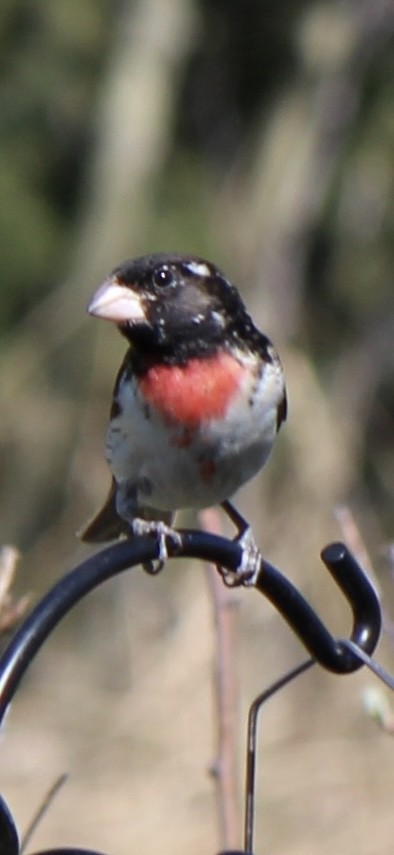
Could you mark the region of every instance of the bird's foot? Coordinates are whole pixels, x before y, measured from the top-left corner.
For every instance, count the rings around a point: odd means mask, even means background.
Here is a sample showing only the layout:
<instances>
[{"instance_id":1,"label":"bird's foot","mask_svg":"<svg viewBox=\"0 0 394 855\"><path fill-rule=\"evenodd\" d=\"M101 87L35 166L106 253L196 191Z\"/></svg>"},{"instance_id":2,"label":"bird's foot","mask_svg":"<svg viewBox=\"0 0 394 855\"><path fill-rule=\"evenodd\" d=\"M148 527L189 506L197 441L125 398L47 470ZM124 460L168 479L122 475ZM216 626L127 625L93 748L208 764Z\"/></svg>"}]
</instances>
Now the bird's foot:
<instances>
[{"instance_id":1,"label":"bird's foot","mask_svg":"<svg viewBox=\"0 0 394 855\"><path fill-rule=\"evenodd\" d=\"M233 541L239 544L242 550L242 555L240 563L235 571L230 571L226 568L218 566L218 569L227 587L247 586L254 586L259 572L261 568L261 552L256 543L252 528L242 515L235 508L230 501L226 500L221 505L226 514L236 527L238 532Z\"/></svg>"},{"instance_id":2,"label":"bird's foot","mask_svg":"<svg viewBox=\"0 0 394 855\"><path fill-rule=\"evenodd\" d=\"M150 574L156 574L160 572L169 556L167 545L167 539L171 544L171 553L177 552L182 546L182 539L180 534L174 529L162 521L158 520L147 520L136 517L131 521L131 528L133 536L139 536L150 535L156 538L158 542L159 552L157 561L153 561L143 562L143 569Z\"/></svg>"}]
</instances>

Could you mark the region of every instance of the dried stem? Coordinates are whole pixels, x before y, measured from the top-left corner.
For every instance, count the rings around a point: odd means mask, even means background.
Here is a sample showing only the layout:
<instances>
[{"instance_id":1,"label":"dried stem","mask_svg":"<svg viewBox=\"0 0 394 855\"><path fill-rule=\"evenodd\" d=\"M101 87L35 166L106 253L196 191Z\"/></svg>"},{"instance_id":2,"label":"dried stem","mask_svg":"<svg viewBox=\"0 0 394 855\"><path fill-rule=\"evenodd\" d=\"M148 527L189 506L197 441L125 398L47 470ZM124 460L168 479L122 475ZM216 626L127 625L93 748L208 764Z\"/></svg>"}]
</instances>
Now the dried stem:
<instances>
[{"instance_id":1,"label":"dried stem","mask_svg":"<svg viewBox=\"0 0 394 855\"><path fill-rule=\"evenodd\" d=\"M26 851L26 848L39 824L51 805L55 797L66 782L68 778L67 774L63 773L55 782L45 796L35 815L33 817L23 836L20 849L20 855Z\"/></svg>"},{"instance_id":2,"label":"dried stem","mask_svg":"<svg viewBox=\"0 0 394 855\"><path fill-rule=\"evenodd\" d=\"M0 547L0 634L8 632L13 629L20 619L25 613L30 602L30 595L26 594L17 600L14 599L11 592L16 570L17 563L20 556L18 550L13 546L8 545Z\"/></svg>"},{"instance_id":3,"label":"dried stem","mask_svg":"<svg viewBox=\"0 0 394 855\"><path fill-rule=\"evenodd\" d=\"M212 573L212 565L206 565L206 575L213 606L216 635L216 648L217 652L215 682L217 705L218 737L217 759L214 765L214 772L217 785L222 847L226 849L236 848L239 844L240 836L239 797L237 784L238 772L237 762L236 735L238 687L235 672L236 650L236 608L238 601L236 594L224 586L216 571ZM221 530L219 514L216 509L208 509L200 513L201 526L208 532L220 534Z\"/></svg>"},{"instance_id":4,"label":"dried stem","mask_svg":"<svg viewBox=\"0 0 394 855\"><path fill-rule=\"evenodd\" d=\"M368 574L376 589L379 590L379 584L373 566L372 560L367 549L364 539L352 513L348 506L337 506L335 509L335 515L339 525L346 544L358 562Z\"/></svg>"}]
</instances>

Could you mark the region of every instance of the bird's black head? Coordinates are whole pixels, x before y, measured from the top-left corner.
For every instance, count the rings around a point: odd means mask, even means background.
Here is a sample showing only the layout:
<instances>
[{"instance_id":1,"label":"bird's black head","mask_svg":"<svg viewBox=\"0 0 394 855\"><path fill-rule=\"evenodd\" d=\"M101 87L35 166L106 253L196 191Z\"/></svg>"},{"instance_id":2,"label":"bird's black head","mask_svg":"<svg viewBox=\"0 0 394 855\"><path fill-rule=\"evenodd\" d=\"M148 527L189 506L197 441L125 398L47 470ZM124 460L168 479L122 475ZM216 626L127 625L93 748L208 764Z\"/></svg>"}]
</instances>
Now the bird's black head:
<instances>
[{"instance_id":1,"label":"bird's black head","mask_svg":"<svg viewBox=\"0 0 394 855\"><path fill-rule=\"evenodd\" d=\"M146 356L151 353L165 361L183 361L193 356L211 352L229 338L241 345L246 335L255 330L237 290L213 264L200 258L177 254L156 254L126 261L114 270L94 295L88 309L90 313L115 322L137 352Z\"/></svg>"}]
</instances>

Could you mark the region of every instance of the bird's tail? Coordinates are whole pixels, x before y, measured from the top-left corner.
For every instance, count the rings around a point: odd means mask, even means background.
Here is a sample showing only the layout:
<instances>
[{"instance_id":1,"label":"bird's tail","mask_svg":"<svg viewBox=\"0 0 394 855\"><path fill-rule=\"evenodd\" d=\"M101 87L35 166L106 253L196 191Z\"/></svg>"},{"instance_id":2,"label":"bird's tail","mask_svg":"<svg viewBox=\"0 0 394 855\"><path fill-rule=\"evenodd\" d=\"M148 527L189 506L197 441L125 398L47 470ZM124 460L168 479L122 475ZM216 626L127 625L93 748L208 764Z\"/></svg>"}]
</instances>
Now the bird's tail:
<instances>
[{"instance_id":1,"label":"bird's tail","mask_svg":"<svg viewBox=\"0 0 394 855\"><path fill-rule=\"evenodd\" d=\"M115 540L122 536L129 534L129 527L126 521L121 518L117 512L116 507L116 483L113 478L111 485L106 501L103 506L85 527L78 532L78 536L82 541L92 543L101 543Z\"/></svg>"}]
</instances>

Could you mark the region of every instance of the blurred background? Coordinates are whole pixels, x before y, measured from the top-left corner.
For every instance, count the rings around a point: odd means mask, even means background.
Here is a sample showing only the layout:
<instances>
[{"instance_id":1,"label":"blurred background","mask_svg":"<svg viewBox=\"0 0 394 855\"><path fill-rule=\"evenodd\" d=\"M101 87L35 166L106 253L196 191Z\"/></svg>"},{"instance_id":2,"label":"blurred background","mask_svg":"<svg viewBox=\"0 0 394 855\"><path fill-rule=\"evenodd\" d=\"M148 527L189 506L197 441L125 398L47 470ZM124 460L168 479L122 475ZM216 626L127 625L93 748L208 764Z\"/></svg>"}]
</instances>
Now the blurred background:
<instances>
[{"instance_id":1,"label":"blurred background","mask_svg":"<svg viewBox=\"0 0 394 855\"><path fill-rule=\"evenodd\" d=\"M393 75L393 10L389 0L83 0L3 0L0 9L0 238L2 259L0 333L0 543L13 543L21 552L16 589L36 601L56 579L90 553L74 534L99 507L110 481L102 450L112 387L125 345L114 329L86 317L85 304L105 274L126 257L162 250L190 251L215 261L238 286L256 321L275 343L284 362L289 394L289 416L268 467L237 498L238 507L249 517L265 556L292 577L336 633L349 633L349 614L319 560L319 551L329 540L353 538L356 524L384 598L388 626L393 612L394 357L393 218L394 146ZM213 688L214 634L209 590L200 564L172 562L159 578L149 578L138 569L112 581L74 610L43 650L22 684L3 735L0 787L23 830L54 779L66 770L71 777L36 833L33 848L77 844L119 855L141 852L199 855L220 849L214 787L208 771L214 762L217 726ZM272 701L263 717L260 742L262 780L258 798L256 850L276 855L391 854L393 834L394 743L361 709L361 691L372 681L366 673L340 679L314 669ZM252 590L237 596L236 672L239 688L239 787L242 792L246 709L254 695L302 657L303 650L276 613ZM378 658L394 671L393 636L387 631Z\"/></svg>"}]
</instances>

